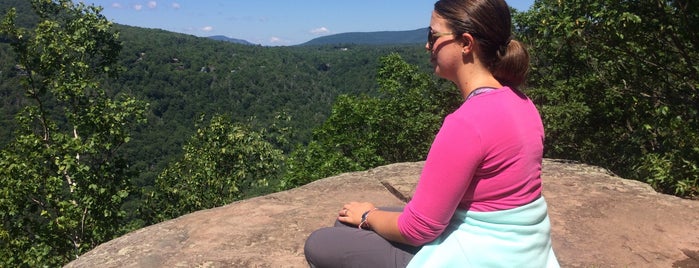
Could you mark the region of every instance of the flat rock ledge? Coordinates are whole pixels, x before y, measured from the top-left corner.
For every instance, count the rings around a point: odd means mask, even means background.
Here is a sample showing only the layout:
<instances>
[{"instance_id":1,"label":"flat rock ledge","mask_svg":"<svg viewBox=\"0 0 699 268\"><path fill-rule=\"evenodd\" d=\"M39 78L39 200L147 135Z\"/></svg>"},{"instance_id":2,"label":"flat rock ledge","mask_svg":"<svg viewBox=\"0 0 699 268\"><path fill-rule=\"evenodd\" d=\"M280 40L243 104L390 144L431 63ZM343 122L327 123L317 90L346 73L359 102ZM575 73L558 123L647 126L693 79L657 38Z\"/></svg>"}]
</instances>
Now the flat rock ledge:
<instances>
[{"instance_id":1,"label":"flat rock ledge","mask_svg":"<svg viewBox=\"0 0 699 268\"><path fill-rule=\"evenodd\" d=\"M400 206L410 199L424 162L388 165L361 172L348 173L323 179L295 189L240 201L225 206L196 212L135 231L101 245L70 263L66 267L307 267L303 253L304 240L313 230L331 225L343 203L355 200L366 200L382 206ZM553 232L552 237L554 249L562 267L699 267L699 202L656 193L647 185L637 181L620 178L601 168L567 161L545 159L543 167L544 195L548 203Z\"/></svg>"}]
</instances>

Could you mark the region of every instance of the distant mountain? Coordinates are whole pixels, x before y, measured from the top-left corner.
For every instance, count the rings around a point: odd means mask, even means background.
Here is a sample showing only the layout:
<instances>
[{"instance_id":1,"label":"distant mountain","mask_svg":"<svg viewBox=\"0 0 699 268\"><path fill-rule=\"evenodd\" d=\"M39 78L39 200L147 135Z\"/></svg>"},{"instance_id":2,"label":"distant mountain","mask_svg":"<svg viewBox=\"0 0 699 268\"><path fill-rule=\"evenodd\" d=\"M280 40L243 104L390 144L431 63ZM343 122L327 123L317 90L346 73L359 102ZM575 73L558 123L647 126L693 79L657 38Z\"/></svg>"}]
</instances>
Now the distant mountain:
<instances>
[{"instance_id":1,"label":"distant mountain","mask_svg":"<svg viewBox=\"0 0 699 268\"><path fill-rule=\"evenodd\" d=\"M357 32L343 33L325 36L313 39L305 43L301 44L301 46L310 45L324 45L347 44L381 45L392 44L417 44L426 42L427 27L422 29L403 31L390 31L368 32Z\"/></svg>"},{"instance_id":2,"label":"distant mountain","mask_svg":"<svg viewBox=\"0 0 699 268\"><path fill-rule=\"evenodd\" d=\"M207 37L207 38L215 40L229 42L239 44L252 45L256 45L245 40L240 39L230 38L225 36L219 35L215 35L217 36L211 36Z\"/></svg>"},{"instance_id":3,"label":"distant mountain","mask_svg":"<svg viewBox=\"0 0 699 268\"><path fill-rule=\"evenodd\" d=\"M403 31L389 31L367 32L355 32L343 33L325 36L313 39L305 43L300 44L299 46L314 45L337 45L344 44L367 45L386 45L409 44L416 44L425 43L427 28L422 28L422 29ZM224 41L239 44L256 45L245 40L232 38L220 35L206 37L207 38L220 41Z\"/></svg>"}]
</instances>

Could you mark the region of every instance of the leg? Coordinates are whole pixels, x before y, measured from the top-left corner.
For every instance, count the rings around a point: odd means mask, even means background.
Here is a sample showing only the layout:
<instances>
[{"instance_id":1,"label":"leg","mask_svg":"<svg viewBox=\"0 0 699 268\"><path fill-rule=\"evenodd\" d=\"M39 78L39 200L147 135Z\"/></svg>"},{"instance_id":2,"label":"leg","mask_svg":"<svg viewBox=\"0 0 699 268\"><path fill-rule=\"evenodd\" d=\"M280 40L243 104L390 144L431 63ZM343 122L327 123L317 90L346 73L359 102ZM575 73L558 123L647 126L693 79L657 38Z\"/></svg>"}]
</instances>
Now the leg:
<instances>
[{"instance_id":1,"label":"leg","mask_svg":"<svg viewBox=\"0 0 699 268\"><path fill-rule=\"evenodd\" d=\"M321 268L322 267L405 267L413 256L420 248L398 243L389 242L374 232L369 230L363 230L336 222L335 227L322 228L312 233L307 240L304 248L307 261L313 267Z\"/></svg>"}]
</instances>

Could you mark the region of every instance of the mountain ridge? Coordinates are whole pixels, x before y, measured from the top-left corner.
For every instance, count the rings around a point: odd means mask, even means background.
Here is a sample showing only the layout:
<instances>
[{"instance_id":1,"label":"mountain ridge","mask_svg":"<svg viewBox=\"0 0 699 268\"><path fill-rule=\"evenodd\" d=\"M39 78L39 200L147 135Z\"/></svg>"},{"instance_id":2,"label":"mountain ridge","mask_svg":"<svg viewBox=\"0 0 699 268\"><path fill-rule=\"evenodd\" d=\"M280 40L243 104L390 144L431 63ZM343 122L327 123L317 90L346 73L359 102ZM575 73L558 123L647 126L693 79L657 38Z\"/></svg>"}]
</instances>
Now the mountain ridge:
<instances>
[{"instance_id":1,"label":"mountain ridge","mask_svg":"<svg viewBox=\"0 0 699 268\"><path fill-rule=\"evenodd\" d=\"M363 45L390 45L413 44L419 44L425 42L425 34L428 28L420 28L420 29L400 31L383 31L361 32L348 32L329 35L315 38L303 43L294 46L330 45L340 45L344 44ZM248 45L259 45L245 40L221 35L216 35L214 36L209 36L206 38L216 40Z\"/></svg>"},{"instance_id":2,"label":"mountain ridge","mask_svg":"<svg viewBox=\"0 0 699 268\"><path fill-rule=\"evenodd\" d=\"M248 45L257 45L255 44L250 42L242 39L233 38L222 35L215 35L213 36L208 36L207 38L219 41L231 42L232 43Z\"/></svg>"},{"instance_id":3,"label":"mountain ridge","mask_svg":"<svg viewBox=\"0 0 699 268\"><path fill-rule=\"evenodd\" d=\"M299 45L318 45L341 44L362 44L373 45L396 44L416 44L425 42L425 35L428 28L420 28L420 29L401 31L387 31L365 32L352 32L342 33L324 36L313 39Z\"/></svg>"}]
</instances>

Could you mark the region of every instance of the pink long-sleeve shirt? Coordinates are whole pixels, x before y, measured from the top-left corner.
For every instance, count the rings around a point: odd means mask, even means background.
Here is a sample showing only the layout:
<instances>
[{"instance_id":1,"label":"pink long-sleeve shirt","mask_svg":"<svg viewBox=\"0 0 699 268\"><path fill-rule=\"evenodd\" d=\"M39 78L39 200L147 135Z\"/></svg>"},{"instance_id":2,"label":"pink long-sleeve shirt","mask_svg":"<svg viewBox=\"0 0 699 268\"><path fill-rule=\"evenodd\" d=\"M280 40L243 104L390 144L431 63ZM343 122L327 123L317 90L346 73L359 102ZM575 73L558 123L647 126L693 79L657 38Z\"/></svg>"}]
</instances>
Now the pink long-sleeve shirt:
<instances>
[{"instance_id":1,"label":"pink long-sleeve shirt","mask_svg":"<svg viewBox=\"0 0 699 268\"><path fill-rule=\"evenodd\" d=\"M544 133L542 121L534 104L523 94L504 86L503 88L476 95L464 102L458 110L447 116L429 151L421 176L412 199L406 206L398 221L399 230L406 239L415 244L424 244L433 240L441 234L447 226L456 209L484 212L510 209L530 203L541 196L541 164L543 156L543 145Z\"/></svg>"}]
</instances>

